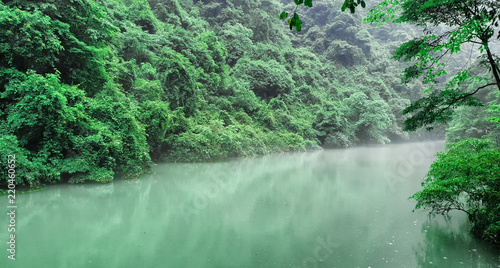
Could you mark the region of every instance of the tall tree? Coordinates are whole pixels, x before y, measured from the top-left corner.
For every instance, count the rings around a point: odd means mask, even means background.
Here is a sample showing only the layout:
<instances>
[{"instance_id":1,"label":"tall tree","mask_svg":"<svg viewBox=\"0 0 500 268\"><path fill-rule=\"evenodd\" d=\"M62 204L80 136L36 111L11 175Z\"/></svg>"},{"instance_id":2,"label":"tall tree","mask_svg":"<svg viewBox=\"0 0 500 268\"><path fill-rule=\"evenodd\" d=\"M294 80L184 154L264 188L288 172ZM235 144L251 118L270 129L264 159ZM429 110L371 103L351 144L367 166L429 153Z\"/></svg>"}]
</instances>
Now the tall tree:
<instances>
[{"instance_id":1,"label":"tall tree","mask_svg":"<svg viewBox=\"0 0 500 268\"><path fill-rule=\"evenodd\" d=\"M471 71L471 62L466 62L462 69L440 89L431 86L425 91L426 95L403 110L403 114L414 114L404 122L406 131L413 131L421 127L429 126L437 122L446 122L452 119L453 108L460 106L482 106L481 101L474 96L479 91L490 86L496 86L500 91L500 71L498 63L498 57L491 48L500 18L500 2L492 0L385 0L369 12L369 16L365 20L372 23L381 23L388 22L413 24L424 28L424 36L406 42L396 50L394 58L399 60L415 63L404 70L403 83L418 78L423 78L424 82L431 85L439 82L440 76L447 74L445 66L450 57L456 56L466 44L475 44L480 53L479 58L484 66L489 69L492 74L483 78ZM445 26L446 30L439 30L438 26ZM427 127L428 131L433 128ZM499 34L496 39L500 38Z\"/></svg>"}]
</instances>

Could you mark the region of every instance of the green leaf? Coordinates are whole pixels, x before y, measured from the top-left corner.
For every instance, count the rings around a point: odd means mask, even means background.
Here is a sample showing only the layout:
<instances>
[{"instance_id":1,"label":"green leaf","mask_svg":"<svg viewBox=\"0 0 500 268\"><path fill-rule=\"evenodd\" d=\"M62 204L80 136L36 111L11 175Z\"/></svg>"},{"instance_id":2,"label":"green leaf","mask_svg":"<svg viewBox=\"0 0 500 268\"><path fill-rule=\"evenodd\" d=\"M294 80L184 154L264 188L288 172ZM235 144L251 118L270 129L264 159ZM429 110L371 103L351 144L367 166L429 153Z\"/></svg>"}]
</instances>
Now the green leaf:
<instances>
[{"instance_id":1,"label":"green leaf","mask_svg":"<svg viewBox=\"0 0 500 268\"><path fill-rule=\"evenodd\" d=\"M280 20L282 20L288 17L288 13L286 12L282 12L280 15Z\"/></svg>"},{"instance_id":2,"label":"green leaf","mask_svg":"<svg viewBox=\"0 0 500 268\"><path fill-rule=\"evenodd\" d=\"M363 9L364 7L365 9L366 5L365 1L361 1L361 5Z\"/></svg>"}]
</instances>

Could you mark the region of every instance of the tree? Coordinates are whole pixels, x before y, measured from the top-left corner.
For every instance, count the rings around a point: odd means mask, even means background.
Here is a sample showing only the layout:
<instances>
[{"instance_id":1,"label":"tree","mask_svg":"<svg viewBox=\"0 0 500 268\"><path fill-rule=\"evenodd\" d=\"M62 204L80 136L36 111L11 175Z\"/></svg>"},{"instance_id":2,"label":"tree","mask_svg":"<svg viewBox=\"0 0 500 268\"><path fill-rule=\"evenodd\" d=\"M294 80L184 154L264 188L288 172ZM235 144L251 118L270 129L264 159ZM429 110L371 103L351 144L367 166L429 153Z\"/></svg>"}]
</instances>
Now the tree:
<instances>
[{"instance_id":1,"label":"tree","mask_svg":"<svg viewBox=\"0 0 500 268\"><path fill-rule=\"evenodd\" d=\"M491 0L385 0L369 12L369 16L364 20L374 23L392 22L413 24L424 28L424 36L410 40L397 49L393 58L413 63L403 71L403 83L419 78L431 86L424 92L424 96L403 110L403 114L413 114L403 123L406 131L414 131L419 128L428 126L427 130L432 129L432 123L449 122L455 117L455 123L451 125L451 131L465 129L460 123L471 124L462 109L458 116L454 114L454 109L460 106L483 106L483 102L475 96L479 92L484 93L494 87L500 91L500 73L498 57L491 48L500 18L500 2ZM471 138L449 145L447 151L437 154L438 158L432 165L422 186L425 188L411 197L417 201L416 209L430 209L430 214L445 214L451 210L458 210L466 212L473 225L472 231L476 235L493 243L500 244L500 218L499 171L500 155L497 144L488 139ZM475 51L477 60L488 73L482 74L475 68L473 60L463 61L465 65L459 70L450 72L445 63L454 58L460 58L462 49L470 48L470 59ZM477 121L466 135L478 135L475 127L479 125ZM478 114L477 109L474 119L485 115ZM452 76L444 83L445 79L448 74Z\"/></svg>"},{"instance_id":2,"label":"tree","mask_svg":"<svg viewBox=\"0 0 500 268\"><path fill-rule=\"evenodd\" d=\"M269 100L273 98L290 92L294 85L293 79L290 73L286 70L284 66L274 60L266 61L258 60L252 61L247 58L243 58L238 61L234 68L234 73L237 78L241 78L250 82L250 89L258 96L265 100Z\"/></svg>"},{"instance_id":3,"label":"tree","mask_svg":"<svg viewBox=\"0 0 500 268\"><path fill-rule=\"evenodd\" d=\"M253 32L249 29L238 23L234 25L230 25L229 23L225 23L222 28L221 42L226 48L228 52L228 55L226 59L229 66L233 67L240 58L242 58L245 53L246 52L250 51L253 44L250 38L253 36Z\"/></svg>"},{"instance_id":4,"label":"tree","mask_svg":"<svg viewBox=\"0 0 500 268\"><path fill-rule=\"evenodd\" d=\"M358 138L369 141L374 140L380 143L391 142L385 135L386 130L393 125L394 117L390 112L390 107L385 101L380 99L376 100L371 100L363 92L357 92L342 101L346 104L344 113L350 123L352 123L352 127L354 132Z\"/></svg>"},{"instance_id":5,"label":"tree","mask_svg":"<svg viewBox=\"0 0 500 268\"><path fill-rule=\"evenodd\" d=\"M0 6L0 38L1 42L0 55L1 67L12 67L24 72L30 69L42 73L54 73L54 67L59 70L62 81L67 84L79 84L91 96L97 93L103 86L109 78L105 68L111 52L105 45L119 29L108 24L106 13L101 6L90 0L64 1L57 5L43 1L1 1Z\"/></svg>"},{"instance_id":6,"label":"tree","mask_svg":"<svg viewBox=\"0 0 500 268\"><path fill-rule=\"evenodd\" d=\"M462 71L458 71L441 89L432 86L425 91L426 95L403 110L403 114L414 114L404 122L404 131L414 131L421 127L429 126L435 123L449 122L452 118L453 108L460 106L482 106L482 102L474 96L479 91L490 86L497 86L500 91L500 71L498 63L498 56L491 50L491 44L500 19L500 2L493 0L439 0L435 1L421 0L385 0L370 11L368 16L365 20L371 23L381 23L388 22L413 24L424 28L424 36L409 41L400 46L395 53L394 58L406 62L414 62L411 66L405 69L402 81L406 83L417 78L422 78L426 84L437 84L442 80L442 76L447 74L445 63L450 58L458 55L462 48L469 44L479 45L478 49L481 54L478 58L481 62L492 74L487 76L479 76L472 71L470 62L463 66ZM441 31L437 30L440 25L445 25L446 29ZM426 129L431 130L432 126Z\"/></svg>"},{"instance_id":7,"label":"tree","mask_svg":"<svg viewBox=\"0 0 500 268\"><path fill-rule=\"evenodd\" d=\"M443 214L451 210L458 210L466 212L474 225L472 231L478 236L500 245L500 152L491 140L483 140L472 138L451 145L447 151L438 154L438 159L432 164L426 179L422 184L425 188L411 197L417 201L416 209L427 208L431 210L431 214Z\"/></svg>"}]
</instances>

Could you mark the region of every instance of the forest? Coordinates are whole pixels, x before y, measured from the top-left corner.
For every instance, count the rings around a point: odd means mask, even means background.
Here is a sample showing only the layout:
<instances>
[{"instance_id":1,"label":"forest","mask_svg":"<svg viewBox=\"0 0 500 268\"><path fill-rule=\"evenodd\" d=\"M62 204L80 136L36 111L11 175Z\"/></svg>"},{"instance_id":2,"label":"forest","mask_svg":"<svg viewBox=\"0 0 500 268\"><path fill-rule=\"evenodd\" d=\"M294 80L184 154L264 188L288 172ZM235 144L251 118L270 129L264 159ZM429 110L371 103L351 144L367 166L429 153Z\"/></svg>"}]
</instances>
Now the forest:
<instances>
[{"instance_id":1,"label":"forest","mask_svg":"<svg viewBox=\"0 0 500 268\"><path fill-rule=\"evenodd\" d=\"M500 4L492 0L461 0L439 1L413 0L367 0L361 4L330 0L299 1L285 0L67 0L3 0L0 5L0 159L16 154L16 189L34 191L55 183L111 182L117 177L136 178L152 169L156 162L205 162L286 152L298 152L432 139L446 139L446 150L439 153L419 191L411 198L417 201L416 209L428 209L433 214L442 214L452 210L465 211L472 223L475 236L500 245L500 96L498 31ZM7 193L8 177L4 176L0 183L2 193ZM290 21L294 10L300 19ZM289 17L280 16L285 10Z\"/></svg>"}]
</instances>

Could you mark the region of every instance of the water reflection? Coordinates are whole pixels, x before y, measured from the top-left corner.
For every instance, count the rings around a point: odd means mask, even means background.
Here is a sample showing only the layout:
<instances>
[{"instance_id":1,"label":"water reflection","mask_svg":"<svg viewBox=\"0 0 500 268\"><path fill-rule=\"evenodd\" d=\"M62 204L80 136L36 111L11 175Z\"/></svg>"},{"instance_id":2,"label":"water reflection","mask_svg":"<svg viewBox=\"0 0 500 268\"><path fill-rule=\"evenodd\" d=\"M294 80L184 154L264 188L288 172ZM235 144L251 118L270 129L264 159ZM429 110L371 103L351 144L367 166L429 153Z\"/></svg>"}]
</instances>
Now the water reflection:
<instances>
[{"instance_id":1,"label":"water reflection","mask_svg":"<svg viewBox=\"0 0 500 268\"><path fill-rule=\"evenodd\" d=\"M470 234L466 232L470 227L463 213L456 212L452 214L450 220L439 215L434 218L430 218L422 224L421 230L425 240L414 248L419 267L425 268L430 267L459 267L482 268L493 268L500 267L500 251L492 249L487 245L473 238Z\"/></svg>"},{"instance_id":2,"label":"water reflection","mask_svg":"<svg viewBox=\"0 0 500 268\"><path fill-rule=\"evenodd\" d=\"M472 240L466 231L465 219L453 215L452 224L457 224L449 235L447 228L427 221L426 212L411 213L415 203L407 198L420 188L420 183L441 144L428 143L366 147L296 154L289 154L233 160L219 163L178 164L170 163L155 167L156 175L149 175L137 180L118 180L111 184L59 185L42 192L19 196L19 256L15 263L7 263L7 258L0 259L0 267L78 268L83 267L129 268L136 267L212 268L307 267L329 268L336 267L431 267L459 267L461 262L472 267L496 267L498 254ZM0 225L0 237L5 239L7 232ZM472 249L476 249L479 257L473 259ZM0 204L6 203L6 197L0 197Z\"/></svg>"}]
</instances>

